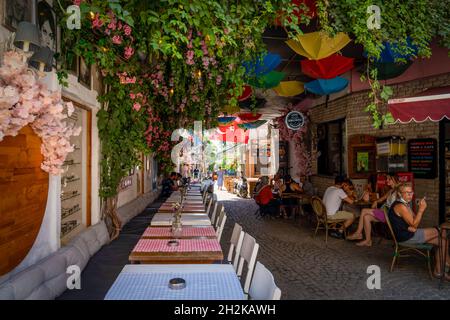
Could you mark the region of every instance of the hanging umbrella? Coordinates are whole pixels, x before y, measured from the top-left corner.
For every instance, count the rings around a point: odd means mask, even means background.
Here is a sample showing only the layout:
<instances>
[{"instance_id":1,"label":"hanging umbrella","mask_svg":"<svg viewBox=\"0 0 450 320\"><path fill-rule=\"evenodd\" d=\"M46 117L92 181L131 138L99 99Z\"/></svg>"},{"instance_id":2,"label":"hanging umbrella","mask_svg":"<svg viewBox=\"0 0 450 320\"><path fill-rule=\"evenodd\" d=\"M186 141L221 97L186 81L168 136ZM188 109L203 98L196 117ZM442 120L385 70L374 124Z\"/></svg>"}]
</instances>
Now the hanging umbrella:
<instances>
[{"instance_id":1,"label":"hanging umbrella","mask_svg":"<svg viewBox=\"0 0 450 320\"><path fill-rule=\"evenodd\" d=\"M398 43L392 42L383 42L384 47L380 54L380 58L376 62L383 63L393 63L399 59L411 60L415 56L417 56L418 52L417 46L413 44L409 37L408 37L406 41L406 47L411 51L407 54L402 54L398 53ZM364 57L367 57L368 55L366 51L363 52Z\"/></svg>"},{"instance_id":2,"label":"hanging umbrella","mask_svg":"<svg viewBox=\"0 0 450 320\"><path fill-rule=\"evenodd\" d=\"M308 91L318 95L327 95L338 92L342 90L347 87L348 83L349 83L347 79L341 77L337 77L332 79L318 79L314 81L305 84L305 89Z\"/></svg>"},{"instance_id":3,"label":"hanging umbrella","mask_svg":"<svg viewBox=\"0 0 450 320\"><path fill-rule=\"evenodd\" d=\"M274 70L281 62L281 56L277 54L268 53L259 57L253 61L247 61L242 64L246 70L246 74L250 76L254 76L258 77L266 74Z\"/></svg>"},{"instance_id":4,"label":"hanging umbrella","mask_svg":"<svg viewBox=\"0 0 450 320\"><path fill-rule=\"evenodd\" d=\"M240 108L243 109L252 109L250 110L256 109L260 109L264 108L267 101L265 99L261 98L257 98L253 99L248 99L244 101L239 103Z\"/></svg>"},{"instance_id":5,"label":"hanging umbrella","mask_svg":"<svg viewBox=\"0 0 450 320\"><path fill-rule=\"evenodd\" d=\"M262 115L263 114L257 113L248 112L246 113L241 113L237 114L237 115L242 123L247 123L256 121L260 119Z\"/></svg>"},{"instance_id":6,"label":"hanging umbrella","mask_svg":"<svg viewBox=\"0 0 450 320\"><path fill-rule=\"evenodd\" d=\"M295 40L290 39L286 42L289 46L293 50L300 55L307 57L308 59L319 60L327 57L337 52L346 46L351 40L345 33L338 33L334 38L330 38L328 35L323 32L318 31L301 35L297 35Z\"/></svg>"},{"instance_id":7,"label":"hanging umbrella","mask_svg":"<svg viewBox=\"0 0 450 320\"><path fill-rule=\"evenodd\" d=\"M302 72L308 76L315 79L329 79L334 78L350 70L354 67L354 58L348 58L338 54L334 54L326 58L318 60L302 60L301 63Z\"/></svg>"},{"instance_id":8,"label":"hanging umbrella","mask_svg":"<svg viewBox=\"0 0 450 320\"><path fill-rule=\"evenodd\" d=\"M272 71L272 72L257 78L253 78L249 79L248 83L253 86L258 88L269 89L278 86L281 81L285 76L286 74L282 72Z\"/></svg>"},{"instance_id":9,"label":"hanging umbrella","mask_svg":"<svg viewBox=\"0 0 450 320\"><path fill-rule=\"evenodd\" d=\"M375 67L378 71L377 75L377 79L382 80L386 80L398 77L402 74L411 66L413 62L412 61L408 61L407 63L375 63Z\"/></svg>"},{"instance_id":10,"label":"hanging umbrella","mask_svg":"<svg viewBox=\"0 0 450 320\"><path fill-rule=\"evenodd\" d=\"M291 3L295 4L298 6L300 6L300 4L305 4L308 8L308 10L306 14L308 16L312 19L316 14L316 5L315 0L291 0ZM293 12L298 18L298 23L300 24L302 23L301 18L302 15L306 15L305 14L301 7L294 9ZM282 25L280 19L283 12L279 12L278 16L275 21L275 25L280 26ZM287 20L291 23L290 19Z\"/></svg>"},{"instance_id":11,"label":"hanging umbrella","mask_svg":"<svg viewBox=\"0 0 450 320\"><path fill-rule=\"evenodd\" d=\"M248 99L252 94L252 88L250 86L246 85L244 85L244 89L242 94L238 99L238 101L243 101Z\"/></svg>"},{"instance_id":12,"label":"hanging umbrella","mask_svg":"<svg viewBox=\"0 0 450 320\"><path fill-rule=\"evenodd\" d=\"M296 81L282 81L278 86L272 89L280 96L286 97L290 97L298 95L304 92L304 85L302 82Z\"/></svg>"},{"instance_id":13,"label":"hanging umbrella","mask_svg":"<svg viewBox=\"0 0 450 320\"><path fill-rule=\"evenodd\" d=\"M224 116L222 117L218 117L218 120L219 126L228 126L232 124L236 118L237 117L229 116Z\"/></svg>"},{"instance_id":14,"label":"hanging umbrella","mask_svg":"<svg viewBox=\"0 0 450 320\"><path fill-rule=\"evenodd\" d=\"M245 130L251 129L255 129L267 123L267 120L258 120L253 122L240 124L239 123L238 127Z\"/></svg>"}]
</instances>

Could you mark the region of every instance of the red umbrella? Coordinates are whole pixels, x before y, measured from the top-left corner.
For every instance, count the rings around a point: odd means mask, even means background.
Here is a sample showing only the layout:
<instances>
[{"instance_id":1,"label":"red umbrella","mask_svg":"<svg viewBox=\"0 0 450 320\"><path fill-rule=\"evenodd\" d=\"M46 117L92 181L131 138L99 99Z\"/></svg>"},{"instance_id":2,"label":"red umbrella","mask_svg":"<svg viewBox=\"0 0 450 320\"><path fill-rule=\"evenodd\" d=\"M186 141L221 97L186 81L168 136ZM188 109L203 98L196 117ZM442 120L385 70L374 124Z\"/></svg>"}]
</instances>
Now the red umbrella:
<instances>
[{"instance_id":1,"label":"red umbrella","mask_svg":"<svg viewBox=\"0 0 450 320\"><path fill-rule=\"evenodd\" d=\"M253 112L250 112L246 113L240 113L236 115L239 117L241 123L245 123L252 122L259 120L261 118L262 114L256 113L258 114L251 113Z\"/></svg>"},{"instance_id":2,"label":"red umbrella","mask_svg":"<svg viewBox=\"0 0 450 320\"><path fill-rule=\"evenodd\" d=\"M244 86L244 90L242 94L238 99L238 101L243 101L247 99L251 96L252 92L252 88L250 86L246 85Z\"/></svg>"},{"instance_id":3,"label":"red umbrella","mask_svg":"<svg viewBox=\"0 0 450 320\"><path fill-rule=\"evenodd\" d=\"M316 10L316 1L314 0L292 0L291 3L295 4L298 6L303 3L308 7L308 15L311 19L315 17L317 15ZM298 18L298 24L300 24L304 22L305 21L301 21L301 14L304 14L303 10L301 8L297 9L296 8L293 12ZM278 17L275 21L275 25L280 26L281 26L281 22ZM281 14L283 13L279 13L279 17Z\"/></svg>"},{"instance_id":4,"label":"red umbrella","mask_svg":"<svg viewBox=\"0 0 450 320\"><path fill-rule=\"evenodd\" d=\"M230 125L232 126L218 128L214 134L210 136L210 140L218 140L223 142L242 143L248 144L249 138L249 132L239 128L237 124Z\"/></svg>"},{"instance_id":5,"label":"red umbrella","mask_svg":"<svg viewBox=\"0 0 450 320\"><path fill-rule=\"evenodd\" d=\"M319 79L329 79L334 78L350 70L354 67L354 59L345 57L337 54L334 54L326 58L318 60L302 60L301 62L302 72L308 76L312 78Z\"/></svg>"}]
</instances>

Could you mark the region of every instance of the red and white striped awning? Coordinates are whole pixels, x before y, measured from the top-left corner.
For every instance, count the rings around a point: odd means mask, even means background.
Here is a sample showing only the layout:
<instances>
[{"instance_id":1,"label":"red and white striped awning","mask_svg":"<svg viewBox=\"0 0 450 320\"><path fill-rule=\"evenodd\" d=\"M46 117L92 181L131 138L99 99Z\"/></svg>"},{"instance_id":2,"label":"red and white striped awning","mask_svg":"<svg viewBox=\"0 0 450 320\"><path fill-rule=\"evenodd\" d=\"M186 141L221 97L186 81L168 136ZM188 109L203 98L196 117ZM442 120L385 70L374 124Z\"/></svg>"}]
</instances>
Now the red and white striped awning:
<instances>
[{"instance_id":1,"label":"red and white striped awning","mask_svg":"<svg viewBox=\"0 0 450 320\"><path fill-rule=\"evenodd\" d=\"M438 122L445 118L450 119L450 86L445 87L431 88L414 97L395 99L391 99L388 101L389 109L395 120L402 123L408 123L412 121L419 122L423 122L427 120Z\"/></svg>"}]
</instances>

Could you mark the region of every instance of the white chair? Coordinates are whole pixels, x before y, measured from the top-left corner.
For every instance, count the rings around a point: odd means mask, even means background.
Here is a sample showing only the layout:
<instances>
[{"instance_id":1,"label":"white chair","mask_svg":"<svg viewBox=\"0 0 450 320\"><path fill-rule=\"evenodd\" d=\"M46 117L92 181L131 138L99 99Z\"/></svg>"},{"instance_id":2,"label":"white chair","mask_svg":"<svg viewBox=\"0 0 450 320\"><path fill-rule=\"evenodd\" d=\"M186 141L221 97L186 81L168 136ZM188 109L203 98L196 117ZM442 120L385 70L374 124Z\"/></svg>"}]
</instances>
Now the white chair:
<instances>
[{"instance_id":1,"label":"white chair","mask_svg":"<svg viewBox=\"0 0 450 320\"><path fill-rule=\"evenodd\" d=\"M281 296L281 290L276 286L274 278L271 272L262 264L258 261L255 268L253 278L250 286L249 293L251 300L280 300Z\"/></svg>"},{"instance_id":2,"label":"white chair","mask_svg":"<svg viewBox=\"0 0 450 320\"><path fill-rule=\"evenodd\" d=\"M211 196L209 200L207 200L206 209L206 213L209 215L211 209L214 201L212 197Z\"/></svg>"},{"instance_id":3,"label":"white chair","mask_svg":"<svg viewBox=\"0 0 450 320\"><path fill-rule=\"evenodd\" d=\"M214 219L216 216L217 209L219 204L216 200L208 213L209 218L210 216L211 222L213 217Z\"/></svg>"},{"instance_id":4,"label":"white chair","mask_svg":"<svg viewBox=\"0 0 450 320\"><path fill-rule=\"evenodd\" d=\"M237 223L235 223L230 241L229 240L230 246L230 247L227 258L228 262L232 263L235 270L236 272L237 270L238 263L239 259L239 256L243 242L244 234L243 228ZM234 255L234 260L233 257L233 253Z\"/></svg>"},{"instance_id":5,"label":"white chair","mask_svg":"<svg viewBox=\"0 0 450 320\"><path fill-rule=\"evenodd\" d=\"M255 239L246 232L244 236L243 242L239 256L239 261L237 273L237 277L241 278L243 270L244 262L247 262L247 272L246 279L244 285L244 293L247 294L250 286L250 283L254 269L259 248L259 244L257 244Z\"/></svg>"},{"instance_id":6,"label":"white chair","mask_svg":"<svg viewBox=\"0 0 450 320\"><path fill-rule=\"evenodd\" d=\"M211 219L211 223L217 230L218 223L218 219L223 212L224 214L224 208L222 204L218 203L216 209L212 212Z\"/></svg>"},{"instance_id":7,"label":"white chair","mask_svg":"<svg viewBox=\"0 0 450 320\"><path fill-rule=\"evenodd\" d=\"M223 210L223 213L221 214L220 215L218 219L217 218L218 224L217 222L216 232L217 240L220 242L223 231L227 218L227 216Z\"/></svg>"}]
</instances>

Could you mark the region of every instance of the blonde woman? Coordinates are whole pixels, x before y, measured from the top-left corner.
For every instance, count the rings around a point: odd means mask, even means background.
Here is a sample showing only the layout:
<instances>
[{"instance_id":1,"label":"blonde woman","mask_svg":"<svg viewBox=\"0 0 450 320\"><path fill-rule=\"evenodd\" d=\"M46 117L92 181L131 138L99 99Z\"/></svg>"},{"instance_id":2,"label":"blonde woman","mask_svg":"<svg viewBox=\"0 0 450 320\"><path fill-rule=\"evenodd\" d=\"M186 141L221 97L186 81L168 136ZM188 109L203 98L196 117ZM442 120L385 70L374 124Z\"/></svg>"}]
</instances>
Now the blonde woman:
<instances>
[{"instance_id":1,"label":"blonde woman","mask_svg":"<svg viewBox=\"0 0 450 320\"><path fill-rule=\"evenodd\" d=\"M418 210L416 214L412 211L410 204L414 194L411 183L403 183L398 187L397 198L396 202L393 203L388 213L388 216L397 241L404 243L415 244L421 244L428 243L434 245L437 249L435 255L435 265L434 276L440 278L445 270L441 270L441 257L442 253L446 254L446 261L450 261L450 257L448 253L448 244L444 233L442 236L442 247L439 247L439 228L418 228L427 206L425 197L420 200ZM450 281L450 275L445 274L445 279Z\"/></svg>"},{"instance_id":2,"label":"blonde woman","mask_svg":"<svg viewBox=\"0 0 450 320\"><path fill-rule=\"evenodd\" d=\"M396 201L396 189L398 185L398 182L395 176L391 175L387 175L387 185L390 189L384 196L377 200L373 202L372 207L363 209L360 216L357 230L351 235L346 239L351 240L362 240L363 236L362 231L364 230L365 239L357 243L356 245L361 246L372 246L371 232L372 228L371 222L379 222L386 223L385 217L384 210L389 210L390 206ZM378 204L382 203L385 202L382 207L378 210Z\"/></svg>"}]
</instances>

